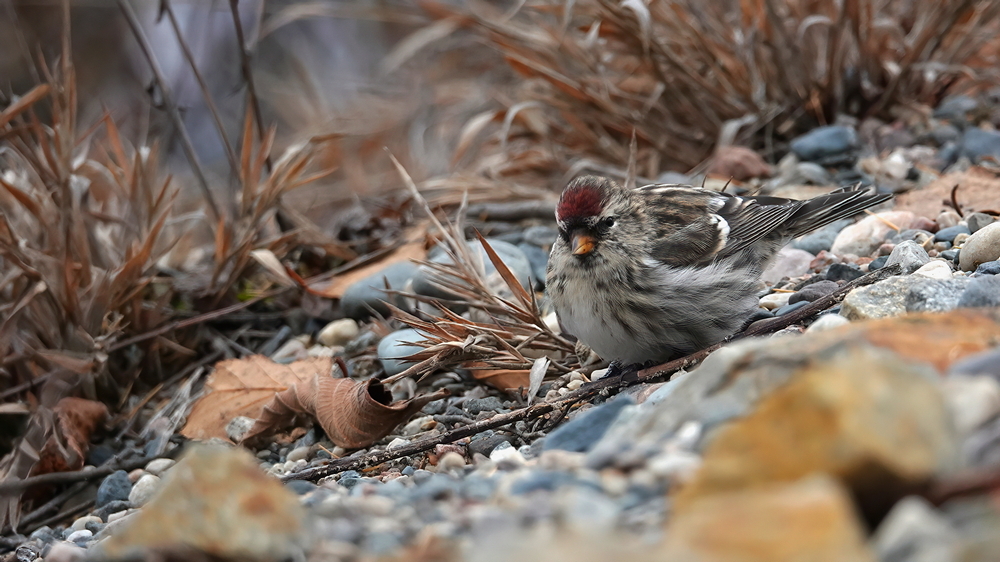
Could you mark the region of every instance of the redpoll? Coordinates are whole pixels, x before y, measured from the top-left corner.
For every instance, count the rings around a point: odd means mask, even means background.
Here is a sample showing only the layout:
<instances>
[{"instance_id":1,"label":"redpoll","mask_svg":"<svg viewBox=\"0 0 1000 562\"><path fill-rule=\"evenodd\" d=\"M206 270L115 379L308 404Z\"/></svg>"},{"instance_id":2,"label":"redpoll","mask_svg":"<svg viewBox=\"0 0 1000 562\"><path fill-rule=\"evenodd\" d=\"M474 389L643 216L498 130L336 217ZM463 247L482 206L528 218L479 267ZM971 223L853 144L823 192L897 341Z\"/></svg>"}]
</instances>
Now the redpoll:
<instances>
[{"instance_id":1,"label":"redpoll","mask_svg":"<svg viewBox=\"0 0 1000 562\"><path fill-rule=\"evenodd\" d=\"M788 241L890 199L891 195L874 193L857 187L840 189L806 201L769 197L742 197L695 187L675 185L652 185L629 190L606 178L587 176L574 179L561 194L556 213L559 235L552 249L547 271L547 290L564 330L576 336L602 357L625 364L670 360L712 345L737 332L757 308L760 277L767 264Z\"/></svg>"}]
</instances>

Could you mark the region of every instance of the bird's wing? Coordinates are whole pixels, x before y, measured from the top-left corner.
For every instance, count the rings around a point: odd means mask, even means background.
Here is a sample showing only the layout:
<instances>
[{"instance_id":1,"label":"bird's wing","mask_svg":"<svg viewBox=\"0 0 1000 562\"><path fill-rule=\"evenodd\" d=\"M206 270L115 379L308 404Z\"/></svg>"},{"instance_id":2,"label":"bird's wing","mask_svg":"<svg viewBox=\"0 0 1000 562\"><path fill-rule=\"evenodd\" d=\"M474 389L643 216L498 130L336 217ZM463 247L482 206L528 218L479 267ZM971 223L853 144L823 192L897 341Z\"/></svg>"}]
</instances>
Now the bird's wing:
<instances>
[{"instance_id":1,"label":"bird's wing","mask_svg":"<svg viewBox=\"0 0 1000 562\"><path fill-rule=\"evenodd\" d=\"M765 196L744 197L688 186L655 184L639 188L635 191L646 199L644 207L654 228L651 256L669 265L681 266L704 264L745 250L766 237L789 239L805 234L840 219L853 216L865 209L891 198L889 194L879 194L857 187L848 187L805 201Z\"/></svg>"}]
</instances>

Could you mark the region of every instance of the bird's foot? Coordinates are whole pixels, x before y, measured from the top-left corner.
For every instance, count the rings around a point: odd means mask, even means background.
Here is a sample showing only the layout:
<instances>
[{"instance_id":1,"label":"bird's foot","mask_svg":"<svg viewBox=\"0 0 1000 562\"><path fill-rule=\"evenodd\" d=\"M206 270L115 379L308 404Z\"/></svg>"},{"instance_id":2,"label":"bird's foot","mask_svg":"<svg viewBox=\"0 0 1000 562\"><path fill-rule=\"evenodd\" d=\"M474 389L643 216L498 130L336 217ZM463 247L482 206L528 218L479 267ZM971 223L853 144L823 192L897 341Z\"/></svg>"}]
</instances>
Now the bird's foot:
<instances>
[{"instance_id":1,"label":"bird's foot","mask_svg":"<svg viewBox=\"0 0 1000 562\"><path fill-rule=\"evenodd\" d=\"M635 363L626 365L616 360L610 363L604 378L616 377L620 385L628 384L638 380L638 372L646 365L642 363Z\"/></svg>"}]
</instances>

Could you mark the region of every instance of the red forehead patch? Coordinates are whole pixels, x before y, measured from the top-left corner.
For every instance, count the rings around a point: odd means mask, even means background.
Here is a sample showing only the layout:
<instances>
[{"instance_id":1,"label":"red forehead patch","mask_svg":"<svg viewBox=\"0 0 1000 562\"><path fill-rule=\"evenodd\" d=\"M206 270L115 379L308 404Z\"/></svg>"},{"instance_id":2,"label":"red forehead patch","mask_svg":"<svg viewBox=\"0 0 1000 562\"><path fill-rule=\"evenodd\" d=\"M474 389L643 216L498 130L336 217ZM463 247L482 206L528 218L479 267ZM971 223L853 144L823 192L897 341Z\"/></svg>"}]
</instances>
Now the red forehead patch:
<instances>
[{"instance_id":1,"label":"red forehead patch","mask_svg":"<svg viewBox=\"0 0 1000 562\"><path fill-rule=\"evenodd\" d=\"M563 221L574 218L582 218L596 216L601 213L603 206L603 193L597 186L586 184L578 184L569 186L562 194L556 209L557 220Z\"/></svg>"}]
</instances>

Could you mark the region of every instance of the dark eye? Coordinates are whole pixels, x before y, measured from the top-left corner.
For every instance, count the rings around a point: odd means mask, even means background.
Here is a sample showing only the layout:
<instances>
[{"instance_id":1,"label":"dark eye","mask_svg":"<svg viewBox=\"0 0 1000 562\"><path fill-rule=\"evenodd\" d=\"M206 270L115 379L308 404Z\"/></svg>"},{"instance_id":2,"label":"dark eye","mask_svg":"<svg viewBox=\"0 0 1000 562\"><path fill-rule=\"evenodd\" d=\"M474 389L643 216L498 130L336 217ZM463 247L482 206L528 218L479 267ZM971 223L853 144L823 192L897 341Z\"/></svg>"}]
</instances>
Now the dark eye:
<instances>
[{"instance_id":1,"label":"dark eye","mask_svg":"<svg viewBox=\"0 0 1000 562\"><path fill-rule=\"evenodd\" d=\"M600 221L602 226L607 228L613 226L615 223L615 219L613 216L609 216L604 218Z\"/></svg>"}]
</instances>

